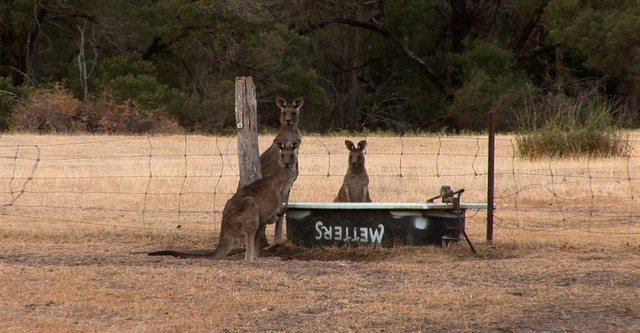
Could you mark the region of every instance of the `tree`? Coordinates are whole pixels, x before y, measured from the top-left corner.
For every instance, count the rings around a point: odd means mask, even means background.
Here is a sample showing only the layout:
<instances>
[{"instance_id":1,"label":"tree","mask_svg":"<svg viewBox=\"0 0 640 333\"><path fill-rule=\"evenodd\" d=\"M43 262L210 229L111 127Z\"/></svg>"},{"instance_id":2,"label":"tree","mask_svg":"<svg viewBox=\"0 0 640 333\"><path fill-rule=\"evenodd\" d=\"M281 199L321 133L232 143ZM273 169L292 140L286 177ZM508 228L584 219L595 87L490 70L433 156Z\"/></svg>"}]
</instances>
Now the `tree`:
<instances>
[{"instance_id":1,"label":"tree","mask_svg":"<svg viewBox=\"0 0 640 333\"><path fill-rule=\"evenodd\" d=\"M545 27L549 30L550 39L561 48L562 58L577 58L583 60L576 65L565 62L563 66L573 66L567 70L583 72L580 75L589 75L593 80L608 81L603 86L613 81L613 91L605 91L610 95L614 94L624 101L625 111L623 117L629 125L638 124L640 119L640 51L640 4L635 1L623 1L611 0L589 1L573 0L553 3L548 12L549 17L545 23ZM585 70L591 71L585 74Z\"/></svg>"},{"instance_id":2,"label":"tree","mask_svg":"<svg viewBox=\"0 0 640 333\"><path fill-rule=\"evenodd\" d=\"M276 94L289 98L305 96L306 102L300 125L306 130L321 131L336 129L405 131L410 130L484 130L488 111L497 111L500 130L517 130L513 115L526 114L525 101L545 100L547 94L580 95L587 91L622 102L624 108L614 108L629 126L637 124L640 95L639 72L640 4L622 0L506 0L416 0L372 1L196 0L192 1L156 0L95 2L86 0L14 0L0 2L0 77L8 77L15 87L45 87L59 83L85 103L106 98L118 103L130 99L145 108L170 115L190 130L223 131L233 127L234 83L235 76L253 76L257 89L260 121L264 128L278 126L277 111L273 103Z\"/></svg>"},{"instance_id":3,"label":"tree","mask_svg":"<svg viewBox=\"0 0 640 333\"><path fill-rule=\"evenodd\" d=\"M469 115L486 118L486 113L497 108L507 112L520 98L527 81L527 73L522 70L522 64L530 57L537 54L531 50L539 47L530 41L535 38L538 22L548 1L520 1L509 5L493 1L468 1L402 0L398 1L338 2L323 2L322 9L305 11L307 20L295 20L292 28L302 34L311 34L316 44L320 75L330 77L328 89L333 91L337 117L336 126L357 129L364 127L400 130L420 128L434 130L445 128L456 130L460 120L469 119ZM462 57L483 53L486 48L474 53L473 48L491 45L500 62L502 55L509 55L509 66L500 67L496 72L493 62L461 61ZM471 95L478 92L477 87L486 86L483 93L488 104L477 106ZM484 128L484 122L469 121L462 126L475 130ZM341 101L347 98L359 101L356 110ZM505 92L500 88L514 86L519 87ZM476 68L459 68L462 63ZM513 93L517 94L516 99L506 96ZM357 113L358 125L352 120ZM347 125L343 119L350 119Z\"/></svg>"}]
</instances>

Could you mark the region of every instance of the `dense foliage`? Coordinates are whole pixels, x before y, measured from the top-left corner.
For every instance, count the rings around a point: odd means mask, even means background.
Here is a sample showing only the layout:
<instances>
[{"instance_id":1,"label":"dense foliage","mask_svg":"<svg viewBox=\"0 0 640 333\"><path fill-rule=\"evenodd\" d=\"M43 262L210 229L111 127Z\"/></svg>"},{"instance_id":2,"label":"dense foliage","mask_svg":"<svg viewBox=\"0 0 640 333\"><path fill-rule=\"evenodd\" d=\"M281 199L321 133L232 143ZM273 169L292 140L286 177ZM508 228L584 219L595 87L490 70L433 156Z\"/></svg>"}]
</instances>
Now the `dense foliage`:
<instances>
[{"instance_id":1,"label":"dense foliage","mask_svg":"<svg viewBox=\"0 0 640 333\"><path fill-rule=\"evenodd\" d=\"M0 2L0 129L19 127L15 120L30 118L16 113L29 109L28 103L43 92L63 92L80 111L64 111L70 117L103 110L111 117L131 104L153 118L169 118L188 130L211 132L232 128L235 76L253 76L257 88L259 111L263 128L277 126L274 96L304 96L306 100L300 126L307 131L347 130L434 131L485 130L488 111L496 111L499 130L513 131L523 129L522 120L547 109L549 99L576 100L585 96L606 103L614 124L629 127L640 125L640 2L624 0L365 0L286 1L280 0L142 0L138 1L36 0L10 0Z\"/></svg>"}]
</instances>

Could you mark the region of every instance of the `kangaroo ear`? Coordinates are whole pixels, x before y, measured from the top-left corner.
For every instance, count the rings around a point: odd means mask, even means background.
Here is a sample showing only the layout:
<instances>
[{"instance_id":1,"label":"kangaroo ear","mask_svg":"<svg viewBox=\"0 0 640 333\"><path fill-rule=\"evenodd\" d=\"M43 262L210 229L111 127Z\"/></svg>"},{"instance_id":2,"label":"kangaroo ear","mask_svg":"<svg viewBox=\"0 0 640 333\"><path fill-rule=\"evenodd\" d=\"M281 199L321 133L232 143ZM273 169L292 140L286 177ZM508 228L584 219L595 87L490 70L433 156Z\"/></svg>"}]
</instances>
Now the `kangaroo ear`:
<instances>
[{"instance_id":1,"label":"kangaroo ear","mask_svg":"<svg viewBox=\"0 0 640 333\"><path fill-rule=\"evenodd\" d=\"M281 109L286 107L287 105L287 100L279 96L277 96L276 99L276 103Z\"/></svg>"},{"instance_id":2,"label":"kangaroo ear","mask_svg":"<svg viewBox=\"0 0 640 333\"><path fill-rule=\"evenodd\" d=\"M348 150L354 150L355 148L355 146L353 142L349 140L345 140L345 144Z\"/></svg>"},{"instance_id":3,"label":"kangaroo ear","mask_svg":"<svg viewBox=\"0 0 640 333\"><path fill-rule=\"evenodd\" d=\"M304 98L302 97L297 97L293 102L293 107L300 109L304 104Z\"/></svg>"},{"instance_id":4,"label":"kangaroo ear","mask_svg":"<svg viewBox=\"0 0 640 333\"><path fill-rule=\"evenodd\" d=\"M363 140L358 143L358 147L360 150L364 150L367 144L366 140Z\"/></svg>"}]
</instances>

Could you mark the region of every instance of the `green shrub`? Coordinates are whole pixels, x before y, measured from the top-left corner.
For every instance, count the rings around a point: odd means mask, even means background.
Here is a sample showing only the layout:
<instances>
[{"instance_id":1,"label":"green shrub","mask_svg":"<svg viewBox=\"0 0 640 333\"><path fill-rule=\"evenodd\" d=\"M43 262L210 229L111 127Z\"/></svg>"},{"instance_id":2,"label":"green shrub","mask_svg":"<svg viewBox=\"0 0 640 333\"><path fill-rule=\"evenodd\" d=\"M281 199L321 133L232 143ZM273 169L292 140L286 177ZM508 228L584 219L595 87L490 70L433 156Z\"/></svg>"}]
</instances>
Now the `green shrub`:
<instances>
[{"instance_id":1,"label":"green shrub","mask_svg":"<svg viewBox=\"0 0 640 333\"><path fill-rule=\"evenodd\" d=\"M496 115L496 126L499 131L512 129L513 125L510 116L514 107L520 106L526 97L529 80L523 71L517 67L516 57L512 52L493 43L483 42L478 42L470 46L465 52L448 56L447 61L455 75L461 80L460 86L453 91L453 101L447 108L447 115L456 119L458 127L473 131L483 131L487 125L488 112L493 111Z\"/></svg>"}]
</instances>

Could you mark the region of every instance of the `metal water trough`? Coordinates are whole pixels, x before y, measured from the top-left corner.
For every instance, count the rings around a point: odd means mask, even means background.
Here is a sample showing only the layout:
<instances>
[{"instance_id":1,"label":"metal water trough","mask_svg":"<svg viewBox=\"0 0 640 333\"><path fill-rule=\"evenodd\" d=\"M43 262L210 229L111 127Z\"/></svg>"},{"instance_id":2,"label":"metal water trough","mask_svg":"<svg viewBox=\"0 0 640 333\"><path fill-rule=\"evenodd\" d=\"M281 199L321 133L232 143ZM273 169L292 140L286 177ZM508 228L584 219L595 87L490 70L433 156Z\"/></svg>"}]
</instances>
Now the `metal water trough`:
<instances>
[{"instance_id":1,"label":"metal water trough","mask_svg":"<svg viewBox=\"0 0 640 333\"><path fill-rule=\"evenodd\" d=\"M465 214L467 209L487 209L487 203L458 203L336 203L332 202L288 203L286 217L287 239L295 244L310 247L326 245L363 244L379 244L383 246L392 246L397 244L412 245L446 245L450 242L466 237L465 229ZM475 253L472 243L467 239Z\"/></svg>"}]
</instances>

